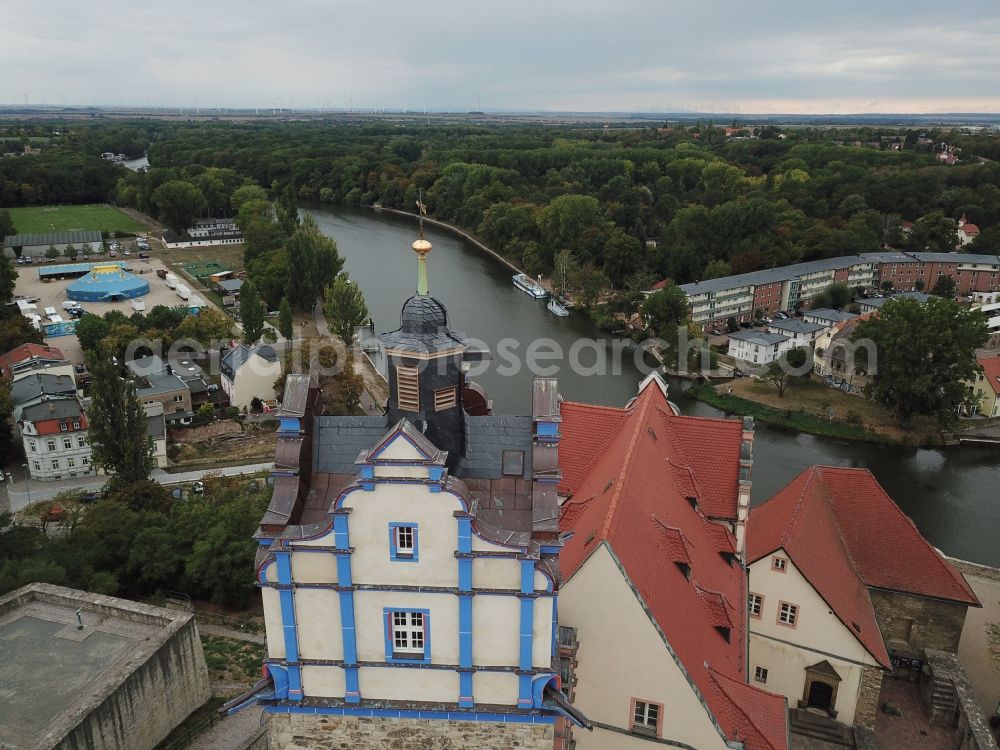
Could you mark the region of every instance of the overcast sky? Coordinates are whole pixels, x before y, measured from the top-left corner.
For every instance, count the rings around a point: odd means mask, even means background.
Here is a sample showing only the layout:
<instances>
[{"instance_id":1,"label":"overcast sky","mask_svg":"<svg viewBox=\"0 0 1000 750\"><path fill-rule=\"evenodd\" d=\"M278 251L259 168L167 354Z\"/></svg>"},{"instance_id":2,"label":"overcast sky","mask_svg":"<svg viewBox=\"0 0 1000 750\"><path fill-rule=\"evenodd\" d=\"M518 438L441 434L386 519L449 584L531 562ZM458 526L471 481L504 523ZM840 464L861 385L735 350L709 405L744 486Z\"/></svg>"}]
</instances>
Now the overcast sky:
<instances>
[{"instance_id":1,"label":"overcast sky","mask_svg":"<svg viewBox=\"0 0 1000 750\"><path fill-rule=\"evenodd\" d=\"M512 0L488 2L321 0L160 0L0 0L0 105L32 103L116 105L399 108L463 111L470 109L609 111L710 111L834 113L875 112L1000 112L1000 4L995 0L969 0L955 5L927 0L747 0Z\"/></svg>"}]
</instances>

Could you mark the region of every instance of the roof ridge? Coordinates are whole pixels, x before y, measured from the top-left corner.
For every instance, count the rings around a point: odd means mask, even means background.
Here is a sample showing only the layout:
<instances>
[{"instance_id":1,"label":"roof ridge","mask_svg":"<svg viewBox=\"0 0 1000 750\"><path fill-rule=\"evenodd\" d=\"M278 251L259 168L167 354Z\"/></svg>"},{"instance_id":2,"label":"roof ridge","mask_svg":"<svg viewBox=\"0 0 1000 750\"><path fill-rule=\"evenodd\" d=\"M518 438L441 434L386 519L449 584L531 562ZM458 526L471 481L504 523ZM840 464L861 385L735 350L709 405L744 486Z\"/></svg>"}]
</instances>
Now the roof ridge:
<instances>
[{"instance_id":1,"label":"roof ridge","mask_svg":"<svg viewBox=\"0 0 1000 750\"><path fill-rule=\"evenodd\" d=\"M750 712L746 711L736 700L732 698L717 678L720 677L724 679L750 689L756 692L769 697L781 697L777 694L752 685L748 682L738 681L716 670L708 662L704 662L704 667L712 679L746 719L754 728L764 741L772 750L776 750L774 746L768 738L768 734L755 722Z\"/></svg>"},{"instance_id":2,"label":"roof ridge","mask_svg":"<svg viewBox=\"0 0 1000 750\"><path fill-rule=\"evenodd\" d=\"M623 413L627 410L623 407L618 407L612 406L571 401L565 401L561 404L565 407L568 406L587 409L597 411L610 411L618 413Z\"/></svg>"},{"instance_id":3,"label":"roof ridge","mask_svg":"<svg viewBox=\"0 0 1000 750\"><path fill-rule=\"evenodd\" d=\"M615 482L615 490L609 504L608 511L601 532L601 538L606 539L610 531L611 525L616 514L618 502L621 494L627 467L630 463L636 444L642 431L641 427L648 411L650 398L642 398L643 393L639 395L641 402L640 410L637 416L637 425L633 432L619 471L616 476L618 481Z\"/></svg>"}]
</instances>

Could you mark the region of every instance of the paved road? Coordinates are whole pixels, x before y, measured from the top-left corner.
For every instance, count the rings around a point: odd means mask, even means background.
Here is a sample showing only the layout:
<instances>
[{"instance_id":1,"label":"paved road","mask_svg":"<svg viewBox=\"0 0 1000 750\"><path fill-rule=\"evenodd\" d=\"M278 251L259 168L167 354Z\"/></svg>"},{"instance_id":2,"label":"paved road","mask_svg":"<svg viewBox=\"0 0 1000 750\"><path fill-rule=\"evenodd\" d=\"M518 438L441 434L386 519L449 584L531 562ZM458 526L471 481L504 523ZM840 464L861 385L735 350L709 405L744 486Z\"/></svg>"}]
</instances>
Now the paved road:
<instances>
[{"instance_id":1,"label":"paved road","mask_svg":"<svg viewBox=\"0 0 1000 750\"><path fill-rule=\"evenodd\" d=\"M35 480L27 488L24 479L5 485L7 503L3 503L3 498L0 494L0 510L9 509L12 513L20 510L28 505L29 494L32 503L50 499L62 492L75 489L96 491L103 487L107 479L104 475L42 482ZM171 474L161 469L154 470L151 474L152 479L166 486L197 481L207 474L227 476L235 476L273 470L273 463L258 463L244 465L184 472Z\"/></svg>"}]
</instances>

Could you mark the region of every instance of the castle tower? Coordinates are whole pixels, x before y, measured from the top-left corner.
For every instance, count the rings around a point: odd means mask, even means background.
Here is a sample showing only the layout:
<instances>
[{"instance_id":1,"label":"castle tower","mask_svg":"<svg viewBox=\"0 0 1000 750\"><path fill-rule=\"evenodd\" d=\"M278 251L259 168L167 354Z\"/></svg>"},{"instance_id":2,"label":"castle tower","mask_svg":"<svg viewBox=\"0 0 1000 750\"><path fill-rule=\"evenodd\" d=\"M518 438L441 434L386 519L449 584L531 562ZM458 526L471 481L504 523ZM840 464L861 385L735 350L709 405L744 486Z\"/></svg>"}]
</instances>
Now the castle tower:
<instances>
[{"instance_id":1,"label":"castle tower","mask_svg":"<svg viewBox=\"0 0 1000 750\"><path fill-rule=\"evenodd\" d=\"M411 246L418 258L418 276L417 293L406 301L402 308L400 329L379 336L387 356L389 385L388 416L390 425L405 417L441 450L447 452L447 466L453 469L462 452L463 444L462 362L468 346L464 338L449 328L447 311L443 304L428 293L426 258L433 248L422 234Z\"/></svg>"}]
</instances>

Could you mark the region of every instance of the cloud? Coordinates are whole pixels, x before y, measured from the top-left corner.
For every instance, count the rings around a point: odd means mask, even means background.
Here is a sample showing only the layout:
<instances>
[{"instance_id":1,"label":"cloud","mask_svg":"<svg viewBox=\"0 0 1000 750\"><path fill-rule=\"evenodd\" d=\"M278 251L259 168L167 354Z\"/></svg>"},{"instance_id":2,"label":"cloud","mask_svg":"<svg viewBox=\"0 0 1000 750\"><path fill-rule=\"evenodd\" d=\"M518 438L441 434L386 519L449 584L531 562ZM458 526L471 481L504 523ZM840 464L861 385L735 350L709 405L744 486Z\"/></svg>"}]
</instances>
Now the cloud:
<instances>
[{"instance_id":1,"label":"cloud","mask_svg":"<svg viewBox=\"0 0 1000 750\"><path fill-rule=\"evenodd\" d=\"M674 0L548 0L509 0L503 4L342 0L224 1L177 0L169 5L102 0L86 3L38 0L34 3L4 3L0 45L4 52L0 104L30 102L58 104L103 103L191 106L374 107L655 111L683 109L760 111L1000 111L1000 7L989 0L968 0L958 21L927 0L845 1L823 5L779 0L697 3Z\"/></svg>"}]
</instances>

